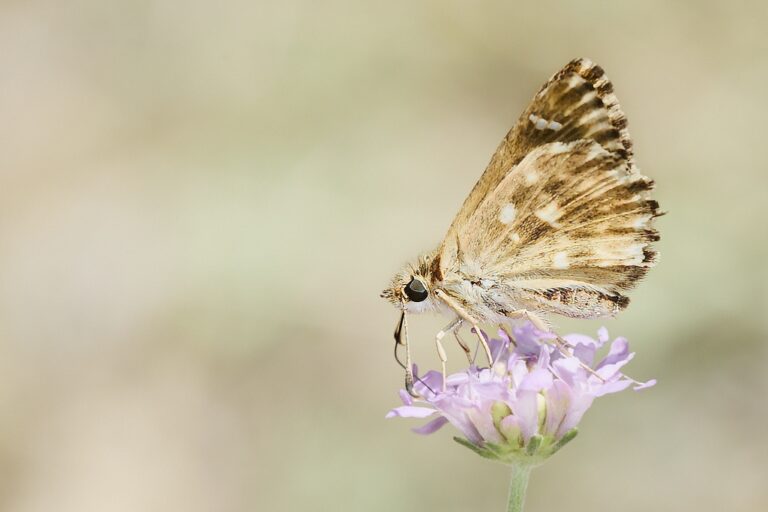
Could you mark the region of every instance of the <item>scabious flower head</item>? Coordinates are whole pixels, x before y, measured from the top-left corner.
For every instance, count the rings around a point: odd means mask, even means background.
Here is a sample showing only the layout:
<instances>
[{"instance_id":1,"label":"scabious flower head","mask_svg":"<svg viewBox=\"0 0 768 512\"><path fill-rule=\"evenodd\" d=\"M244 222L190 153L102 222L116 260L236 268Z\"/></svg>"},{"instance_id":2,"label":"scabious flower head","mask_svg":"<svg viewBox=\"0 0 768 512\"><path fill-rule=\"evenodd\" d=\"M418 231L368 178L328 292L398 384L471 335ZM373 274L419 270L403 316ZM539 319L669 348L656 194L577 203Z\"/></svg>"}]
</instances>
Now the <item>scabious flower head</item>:
<instances>
[{"instance_id":1,"label":"scabious flower head","mask_svg":"<svg viewBox=\"0 0 768 512\"><path fill-rule=\"evenodd\" d=\"M489 342L495 363L493 367L480 369L473 366L463 372L447 376L443 391L443 375L435 371L427 372L413 387L424 398L416 402L404 391L399 392L404 405L390 410L387 417L435 418L413 431L422 434L431 434L449 422L465 436L456 440L484 457L510 464L538 464L561 448L576 435L578 423L597 397L624 390L631 386L640 389L654 385L655 381L640 383L625 376L620 370L634 357L625 338L617 338L611 342L607 355L596 362L596 352L609 341L607 330L600 329L597 339L577 334L564 336L569 348L558 347L553 334L539 332L530 323L513 329L511 341L504 331L498 331L499 338Z\"/></svg>"}]
</instances>

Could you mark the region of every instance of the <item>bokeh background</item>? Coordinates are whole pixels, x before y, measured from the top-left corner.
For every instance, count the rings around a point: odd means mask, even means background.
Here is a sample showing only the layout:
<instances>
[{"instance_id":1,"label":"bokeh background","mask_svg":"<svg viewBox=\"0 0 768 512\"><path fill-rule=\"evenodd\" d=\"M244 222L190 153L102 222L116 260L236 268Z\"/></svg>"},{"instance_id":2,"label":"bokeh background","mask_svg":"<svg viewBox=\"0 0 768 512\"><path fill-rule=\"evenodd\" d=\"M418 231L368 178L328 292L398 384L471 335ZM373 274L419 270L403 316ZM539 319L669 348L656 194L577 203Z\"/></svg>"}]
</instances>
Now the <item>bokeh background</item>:
<instances>
[{"instance_id":1,"label":"bokeh background","mask_svg":"<svg viewBox=\"0 0 768 512\"><path fill-rule=\"evenodd\" d=\"M659 220L661 262L633 295L632 308L606 324L613 334L627 334L638 354L629 371L639 379L659 378L656 389L601 399L586 416L578 440L533 474L527 510L702 510L763 511L768 509L768 272L766 122L768 115L768 9L766 2L430 1L355 2L351 0L262 2L4 0L0 10L0 509L17 512L121 511L502 510L506 493L507 471L454 444L448 429L426 439L410 433L408 421L382 418L396 400L403 376L391 356L396 311L377 296L402 263L437 244L503 135L544 80L573 57L588 56L606 68L630 121L639 167L658 182L657 197L670 214ZM437 366L431 339L442 318L412 320L416 359L424 366ZM598 322L557 321L561 331L595 332ZM454 370L464 357L449 343Z\"/></svg>"}]
</instances>

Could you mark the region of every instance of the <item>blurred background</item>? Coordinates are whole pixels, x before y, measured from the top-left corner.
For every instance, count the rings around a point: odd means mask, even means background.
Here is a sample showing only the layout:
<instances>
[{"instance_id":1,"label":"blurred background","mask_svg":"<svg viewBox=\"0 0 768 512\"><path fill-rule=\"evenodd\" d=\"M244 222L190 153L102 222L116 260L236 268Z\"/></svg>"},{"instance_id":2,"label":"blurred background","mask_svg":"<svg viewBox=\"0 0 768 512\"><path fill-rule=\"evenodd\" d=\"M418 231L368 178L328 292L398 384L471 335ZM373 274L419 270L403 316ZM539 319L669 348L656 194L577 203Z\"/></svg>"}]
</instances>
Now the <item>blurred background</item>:
<instances>
[{"instance_id":1,"label":"blurred background","mask_svg":"<svg viewBox=\"0 0 768 512\"><path fill-rule=\"evenodd\" d=\"M4 0L0 10L0 509L17 512L88 511L502 510L508 477L505 467L484 461L453 442L449 428L425 439L408 431L420 423L385 419L403 379L392 357L392 331L398 314L377 295L404 262L436 245L506 131L544 81L573 57L587 56L606 68L630 121L639 167L658 182L656 197L670 214L659 220L661 263L632 295L633 307L606 325L614 335L627 334L638 354L627 372L639 379L658 378L657 388L600 399L583 420L580 438L533 474L527 510L700 510L761 511L768 509L768 349L768 208L765 158L768 68L768 8L764 2L574 2L350 1L225 2ZM437 367L431 336L445 319L424 317L411 321L416 360L424 367ZM601 323L557 320L559 330L594 333ZM450 343L449 366L458 369L464 356Z\"/></svg>"}]
</instances>

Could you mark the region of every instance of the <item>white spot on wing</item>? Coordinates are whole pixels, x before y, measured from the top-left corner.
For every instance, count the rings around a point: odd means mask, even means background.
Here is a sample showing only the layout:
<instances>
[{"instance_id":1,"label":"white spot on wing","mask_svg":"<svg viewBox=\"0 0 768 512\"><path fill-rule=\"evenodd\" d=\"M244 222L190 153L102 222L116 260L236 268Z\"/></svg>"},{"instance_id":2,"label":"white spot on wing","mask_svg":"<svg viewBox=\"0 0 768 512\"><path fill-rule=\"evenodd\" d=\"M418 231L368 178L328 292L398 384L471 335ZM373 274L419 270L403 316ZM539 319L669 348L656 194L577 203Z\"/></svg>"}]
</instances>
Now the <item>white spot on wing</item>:
<instances>
[{"instance_id":1,"label":"white spot on wing","mask_svg":"<svg viewBox=\"0 0 768 512\"><path fill-rule=\"evenodd\" d=\"M591 146L586 156L586 160L589 161L597 157L609 153L597 143L591 144Z\"/></svg>"},{"instance_id":2,"label":"white spot on wing","mask_svg":"<svg viewBox=\"0 0 768 512\"><path fill-rule=\"evenodd\" d=\"M577 74L573 74L568 80L567 85L568 83L568 89L571 89L585 82L585 81L582 77Z\"/></svg>"},{"instance_id":3,"label":"white spot on wing","mask_svg":"<svg viewBox=\"0 0 768 512\"><path fill-rule=\"evenodd\" d=\"M579 120L577 124L582 125L589 125L595 122L601 118L607 118L607 113L603 110L595 109L582 116ZM604 123L600 123L601 126Z\"/></svg>"},{"instance_id":4,"label":"white spot on wing","mask_svg":"<svg viewBox=\"0 0 768 512\"><path fill-rule=\"evenodd\" d=\"M642 215L634 219L632 226L636 229L640 229L644 228L651 218L651 215Z\"/></svg>"},{"instance_id":5,"label":"white spot on wing","mask_svg":"<svg viewBox=\"0 0 768 512\"><path fill-rule=\"evenodd\" d=\"M572 148L571 144L568 144L560 142L554 142L549 145L549 153L554 154L559 154L568 152Z\"/></svg>"},{"instance_id":6,"label":"white spot on wing","mask_svg":"<svg viewBox=\"0 0 768 512\"><path fill-rule=\"evenodd\" d=\"M559 227L559 225L556 221L559 219L562 214L562 212L556 202L552 201L546 206L536 211L535 214L538 218L554 227Z\"/></svg>"},{"instance_id":7,"label":"white spot on wing","mask_svg":"<svg viewBox=\"0 0 768 512\"><path fill-rule=\"evenodd\" d=\"M553 264L554 268L559 269L566 269L569 267L569 263L566 251L560 251L555 254L553 258Z\"/></svg>"},{"instance_id":8,"label":"white spot on wing","mask_svg":"<svg viewBox=\"0 0 768 512\"><path fill-rule=\"evenodd\" d=\"M637 243L635 244L617 244L597 249L595 251L596 256L601 259L598 266L608 266L620 263L626 265L641 265L645 257L644 250L647 244L643 243Z\"/></svg>"},{"instance_id":9,"label":"white spot on wing","mask_svg":"<svg viewBox=\"0 0 768 512\"><path fill-rule=\"evenodd\" d=\"M576 107L578 107L586 103L594 100L597 96L597 91L593 89L581 97L579 102Z\"/></svg>"},{"instance_id":10,"label":"white spot on wing","mask_svg":"<svg viewBox=\"0 0 768 512\"><path fill-rule=\"evenodd\" d=\"M518 233L514 232L513 233L509 235L509 237L514 243L518 243L521 239L520 235Z\"/></svg>"},{"instance_id":11,"label":"white spot on wing","mask_svg":"<svg viewBox=\"0 0 768 512\"><path fill-rule=\"evenodd\" d=\"M499 219L501 223L505 224L509 224L515 219L516 215L516 209L513 203L509 203L502 208L499 214Z\"/></svg>"},{"instance_id":12,"label":"white spot on wing","mask_svg":"<svg viewBox=\"0 0 768 512\"><path fill-rule=\"evenodd\" d=\"M524 176L526 184L531 185L537 181L538 180L538 176L537 172L533 169L529 169L525 172Z\"/></svg>"},{"instance_id":13,"label":"white spot on wing","mask_svg":"<svg viewBox=\"0 0 768 512\"><path fill-rule=\"evenodd\" d=\"M528 118L531 123L533 123L534 127L538 130L550 129L551 130L556 131L561 129L563 125L559 122L555 121L549 121L546 119L535 114L530 114Z\"/></svg>"},{"instance_id":14,"label":"white spot on wing","mask_svg":"<svg viewBox=\"0 0 768 512\"><path fill-rule=\"evenodd\" d=\"M628 261L629 264L634 265L639 265L643 263L644 257L644 250L645 244L634 244L629 247L627 251L631 257Z\"/></svg>"}]
</instances>

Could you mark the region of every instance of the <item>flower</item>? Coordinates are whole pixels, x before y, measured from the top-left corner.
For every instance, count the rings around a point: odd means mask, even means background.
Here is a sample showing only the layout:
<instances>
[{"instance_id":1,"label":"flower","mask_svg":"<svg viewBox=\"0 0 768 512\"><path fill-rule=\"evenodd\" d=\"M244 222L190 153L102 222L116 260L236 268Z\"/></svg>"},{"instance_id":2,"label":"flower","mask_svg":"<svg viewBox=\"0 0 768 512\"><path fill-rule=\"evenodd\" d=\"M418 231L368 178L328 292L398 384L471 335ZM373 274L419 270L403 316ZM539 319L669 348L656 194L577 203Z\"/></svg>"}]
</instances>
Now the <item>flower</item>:
<instances>
[{"instance_id":1,"label":"flower","mask_svg":"<svg viewBox=\"0 0 768 512\"><path fill-rule=\"evenodd\" d=\"M433 370L418 379L414 388L423 398L415 401L404 391L399 392L404 405L390 410L386 417L435 418L413 431L422 434L431 434L449 422L465 436L456 440L484 457L507 463L538 464L561 448L576 435L578 423L597 397L621 391L631 386L638 390L655 385L655 380L641 383L627 377L620 370L634 357L625 338L619 337L612 341L606 356L595 363L596 352L610 340L606 328L599 329L597 339L578 334L566 335L563 340L550 333L543 333L529 323L513 329L512 339L501 329L498 338L489 341L495 364L490 368L469 367L466 371L449 375L443 384L443 375Z\"/></svg>"}]
</instances>

